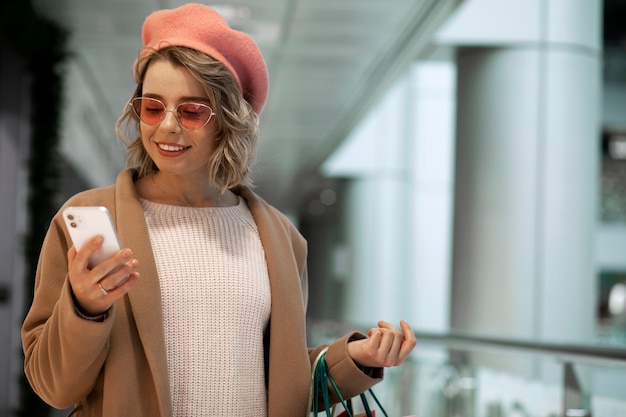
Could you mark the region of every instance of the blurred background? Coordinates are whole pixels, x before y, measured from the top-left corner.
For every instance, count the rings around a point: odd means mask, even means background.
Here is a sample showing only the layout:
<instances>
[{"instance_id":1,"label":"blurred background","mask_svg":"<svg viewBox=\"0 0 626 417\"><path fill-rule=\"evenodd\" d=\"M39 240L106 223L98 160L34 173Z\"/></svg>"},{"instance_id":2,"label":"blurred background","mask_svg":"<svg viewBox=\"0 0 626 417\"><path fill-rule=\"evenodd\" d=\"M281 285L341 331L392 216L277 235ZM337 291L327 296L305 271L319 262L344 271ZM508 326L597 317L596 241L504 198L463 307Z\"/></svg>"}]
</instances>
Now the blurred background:
<instances>
[{"instance_id":1,"label":"blurred background","mask_svg":"<svg viewBox=\"0 0 626 417\"><path fill-rule=\"evenodd\" d=\"M376 390L391 415L416 414L420 417L626 416L626 24L626 0L226 0L201 2L215 7L234 27L253 35L263 52L270 72L270 96L261 117L261 143L253 176L257 192L291 218L309 241L309 337L313 345L355 326L366 330L380 319L411 322L421 341L407 366L393 370ZM0 416L65 415L38 404L23 377L20 326L31 299L35 264L48 221L67 197L84 189L112 184L124 164L124 149L115 135L115 124L134 88L131 66L141 46L141 25L149 12L182 4L179 0L3 0L0 9Z\"/></svg>"}]
</instances>

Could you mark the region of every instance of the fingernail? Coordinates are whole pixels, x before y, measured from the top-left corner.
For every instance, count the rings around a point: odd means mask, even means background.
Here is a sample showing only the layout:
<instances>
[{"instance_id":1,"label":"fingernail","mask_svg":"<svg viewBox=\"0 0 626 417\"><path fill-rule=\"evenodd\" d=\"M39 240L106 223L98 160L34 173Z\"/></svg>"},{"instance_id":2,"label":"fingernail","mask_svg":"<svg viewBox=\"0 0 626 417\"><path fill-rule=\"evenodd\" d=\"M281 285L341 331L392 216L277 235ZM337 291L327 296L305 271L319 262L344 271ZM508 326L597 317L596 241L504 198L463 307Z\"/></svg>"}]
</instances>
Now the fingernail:
<instances>
[{"instance_id":1,"label":"fingernail","mask_svg":"<svg viewBox=\"0 0 626 417\"><path fill-rule=\"evenodd\" d=\"M124 249L123 253L121 254L125 257L130 257L132 254L132 250L130 249Z\"/></svg>"}]
</instances>

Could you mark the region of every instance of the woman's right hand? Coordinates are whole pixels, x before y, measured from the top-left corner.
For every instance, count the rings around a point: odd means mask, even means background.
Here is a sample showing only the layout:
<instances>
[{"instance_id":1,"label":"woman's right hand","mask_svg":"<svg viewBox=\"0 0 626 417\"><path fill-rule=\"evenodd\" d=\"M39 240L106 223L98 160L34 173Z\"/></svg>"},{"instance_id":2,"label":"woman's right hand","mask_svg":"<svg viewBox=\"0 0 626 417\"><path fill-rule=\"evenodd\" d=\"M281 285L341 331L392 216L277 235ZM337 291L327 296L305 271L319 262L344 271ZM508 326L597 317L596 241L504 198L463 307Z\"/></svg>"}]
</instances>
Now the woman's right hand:
<instances>
[{"instance_id":1,"label":"woman's right hand","mask_svg":"<svg viewBox=\"0 0 626 417\"><path fill-rule=\"evenodd\" d=\"M109 258L90 269L88 267L88 261L91 255L101 247L103 240L101 236L96 236L78 252L73 246L68 251L68 271L70 283L77 306L82 313L89 316L96 316L105 312L119 299L135 286L139 278L139 273L135 271L138 265L138 260L132 258L132 251L128 248L121 249Z\"/></svg>"}]
</instances>

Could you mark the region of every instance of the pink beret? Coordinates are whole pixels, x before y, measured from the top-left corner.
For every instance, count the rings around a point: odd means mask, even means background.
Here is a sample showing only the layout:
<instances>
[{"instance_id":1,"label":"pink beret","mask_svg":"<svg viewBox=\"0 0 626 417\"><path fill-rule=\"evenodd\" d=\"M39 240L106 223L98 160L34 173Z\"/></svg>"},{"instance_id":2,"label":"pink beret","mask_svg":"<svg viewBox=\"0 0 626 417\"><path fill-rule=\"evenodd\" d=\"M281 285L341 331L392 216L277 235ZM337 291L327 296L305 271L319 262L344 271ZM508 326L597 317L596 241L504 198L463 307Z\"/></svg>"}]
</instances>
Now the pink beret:
<instances>
[{"instance_id":1,"label":"pink beret","mask_svg":"<svg viewBox=\"0 0 626 417\"><path fill-rule=\"evenodd\" d=\"M224 64L233 75L242 91L244 99L249 102L253 109L260 115L267 97L269 81L267 69L260 50L254 40L246 33L232 29L221 15L206 5L190 3L177 8L157 11L149 15L144 22L142 34L144 48L140 54L140 58L148 55L153 51L172 45L188 47L203 52Z\"/></svg>"}]
</instances>

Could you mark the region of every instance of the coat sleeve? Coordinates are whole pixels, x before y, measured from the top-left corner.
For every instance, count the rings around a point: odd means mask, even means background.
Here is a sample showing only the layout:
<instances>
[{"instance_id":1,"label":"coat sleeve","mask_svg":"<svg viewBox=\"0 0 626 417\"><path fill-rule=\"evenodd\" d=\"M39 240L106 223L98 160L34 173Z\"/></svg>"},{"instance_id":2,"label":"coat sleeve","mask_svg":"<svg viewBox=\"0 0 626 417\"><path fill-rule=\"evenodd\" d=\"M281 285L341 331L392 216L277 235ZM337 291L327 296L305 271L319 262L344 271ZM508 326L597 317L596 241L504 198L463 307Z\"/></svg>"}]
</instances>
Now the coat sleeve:
<instances>
[{"instance_id":1,"label":"coat sleeve","mask_svg":"<svg viewBox=\"0 0 626 417\"><path fill-rule=\"evenodd\" d=\"M345 399L352 398L356 396L382 381L384 372L382 368L370 368L367 373L355 363L348 353L348 343L353 340L358 340L367 337L357 332L355 332L344 336L327 345L320 346L310 350L310 357L312 363L323 348L328 345L328 350L325 357L329 372L335 381L341 394ZM335 394L333 388L329 384L329 391L331 395L330 401L334 403L340 401Z\"/></svg>"},{"instance_id":2,"label":"coat sleeve","mask_svg":"<svg viewBox=\"0 0 626 417\"><path fill-rule=\"evenodd\" d=\"M67 275L67 251L71 244L63 226L61 217L58 212L51 224L44 241L40 255L35 280L35 287L32 304L23 323L21 335L25 358L24 367L26 376L35 392L50 405L57 408L65 408L80 401L90 392L95 384L107 354L115 309L111 309L107 318L102 322L94 322L83 319L77 315Z\"/></svg>"}]
</instances>

